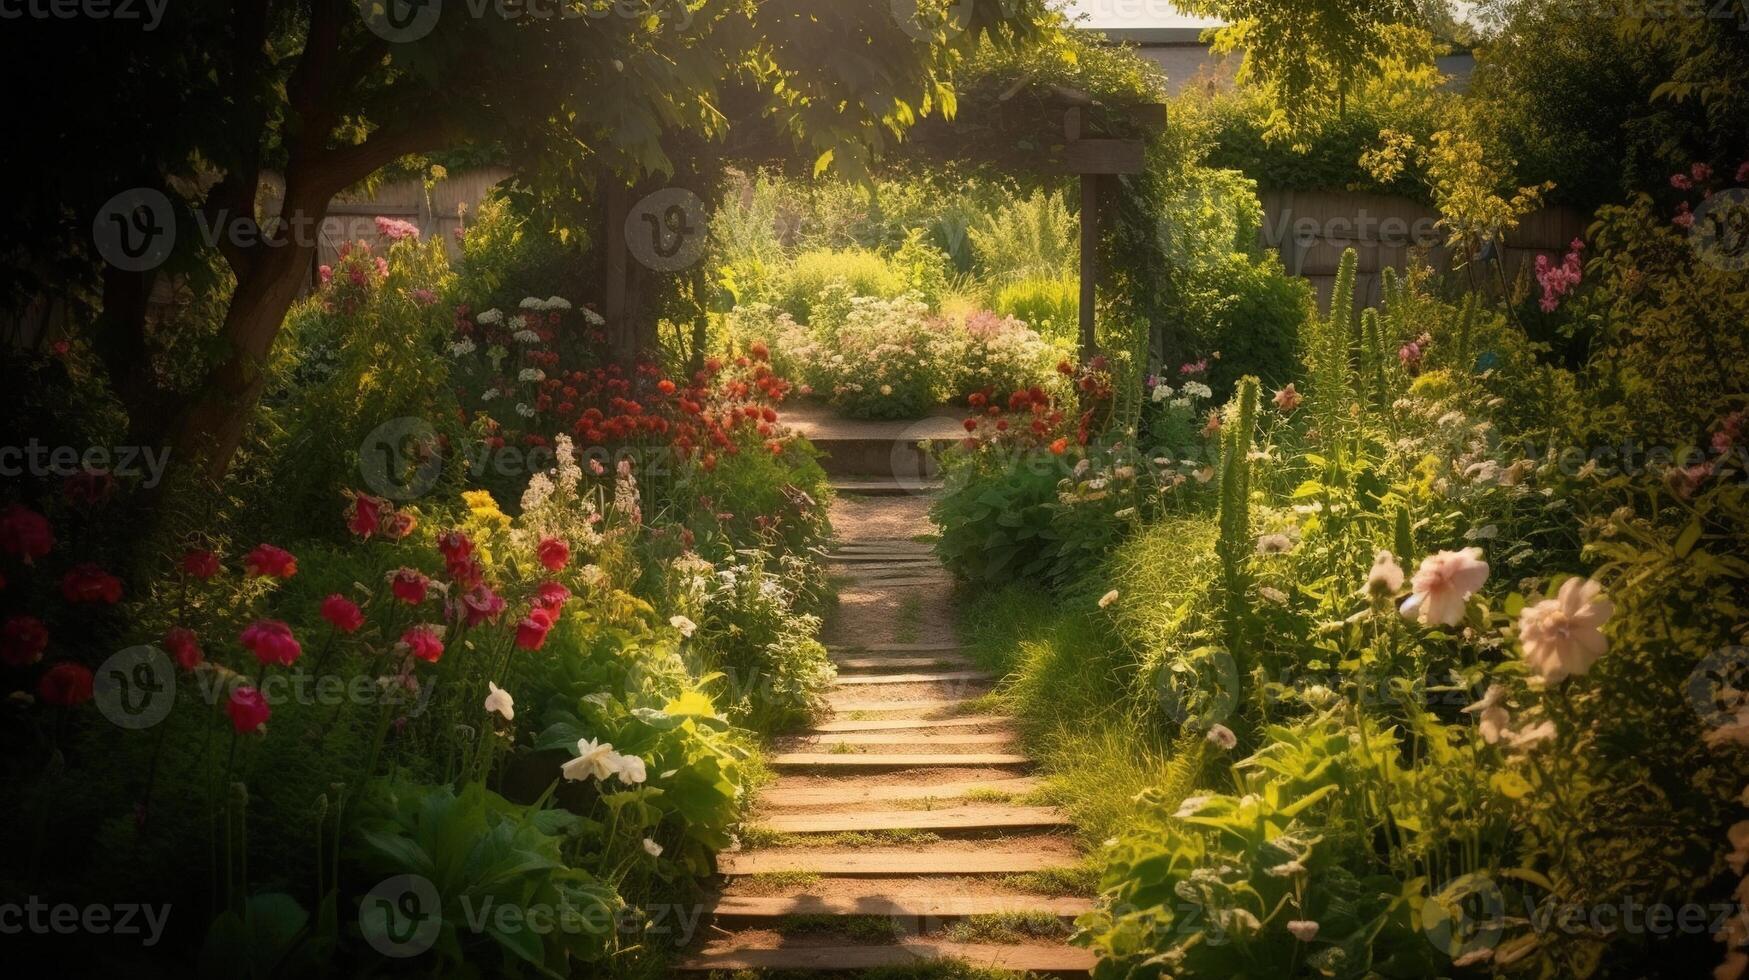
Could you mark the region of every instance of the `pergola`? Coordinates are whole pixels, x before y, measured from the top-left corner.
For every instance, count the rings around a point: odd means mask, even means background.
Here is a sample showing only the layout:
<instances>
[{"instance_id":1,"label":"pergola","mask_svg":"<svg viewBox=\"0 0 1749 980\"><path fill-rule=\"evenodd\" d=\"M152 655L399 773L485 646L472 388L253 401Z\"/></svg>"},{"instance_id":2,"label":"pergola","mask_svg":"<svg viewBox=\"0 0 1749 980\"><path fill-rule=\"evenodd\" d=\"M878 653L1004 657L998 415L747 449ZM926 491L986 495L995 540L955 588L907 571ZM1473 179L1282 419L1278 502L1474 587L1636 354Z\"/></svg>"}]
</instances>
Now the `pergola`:
<instances>
[{"instance_id":1,"label":"pergola","mask_svg":"<svg viewBox=\"0 0 1749 980\"><path fill-rule=\"evenodd\" d=\"M1163 131L1168 117L1163 103L1105 104L1080 91L1056 85L1029 87L1024 77L999 95L994 103L947 121L929 118L907 133L907 154L988 164L1010 172L1046 176L1072 176L1078 179L1080 208L1078 344L1082 362L1096 354L1095 320L1102 208L1110 208L1110 194L1103 194L1114 178L1144 171L1146 139ZM627 237L639 215L628 214L633 195L629 188L612 188L607 193L603 315L617 330L637 329L633 282L640 274L632 262Z\"/></svg>"}]
</instances>

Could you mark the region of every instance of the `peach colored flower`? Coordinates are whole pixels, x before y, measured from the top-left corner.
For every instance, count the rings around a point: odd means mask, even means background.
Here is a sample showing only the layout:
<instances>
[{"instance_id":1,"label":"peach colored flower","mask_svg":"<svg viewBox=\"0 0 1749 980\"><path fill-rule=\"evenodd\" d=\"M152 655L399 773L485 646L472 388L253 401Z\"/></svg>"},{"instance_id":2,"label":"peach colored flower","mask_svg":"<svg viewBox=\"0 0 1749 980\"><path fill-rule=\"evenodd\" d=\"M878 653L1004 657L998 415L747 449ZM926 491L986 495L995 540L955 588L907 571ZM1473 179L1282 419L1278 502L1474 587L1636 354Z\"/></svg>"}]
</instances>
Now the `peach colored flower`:
<instances>
[{"instance_id":1,"label":"peach colored flower","mask_svg":"<svg viewBox=\"0 0 1749 980\"><path fill-rule=\"evenodd\" d=\"M1435 625L1454 626L1462 621L1466 602L1486 582L1490 568L1482 558L1482 550L1474 546L1457 551L1441 551L1422 560L1411 581L1412 594L1399 608L1405 618L1428 626Z\"/></svg>"},{"instance_id":2,"label":"peach colored flower","mask_svg":"<svg viewBox=\"0 0 1749 980\"><path fill-rule=\"evenodd\" d=\"M1303 401L1303 396L1297 391L1294 383L1289 383L1283 388L1278 390L1274 393L1273 402L1277 409L1285 413L1292 413Z\"/></svg>"},{"instance_id":3,"label":"peach colored flower","mask_svg":"<svg viewBox=\"0 0 1749 980\"><path fill-rule=\"evenodd\" d=\"M1607 642L1600 629L1614 613L1613 603L1602 596L1602 586L1593 579L1570 578L1563 583L1556 596L1523 608L1519 618L1519 637L1526 663L1534 673L1550 684L1558 683L1569 676L1585 674L1607 650Z\"/></svg>"}]
</instances>

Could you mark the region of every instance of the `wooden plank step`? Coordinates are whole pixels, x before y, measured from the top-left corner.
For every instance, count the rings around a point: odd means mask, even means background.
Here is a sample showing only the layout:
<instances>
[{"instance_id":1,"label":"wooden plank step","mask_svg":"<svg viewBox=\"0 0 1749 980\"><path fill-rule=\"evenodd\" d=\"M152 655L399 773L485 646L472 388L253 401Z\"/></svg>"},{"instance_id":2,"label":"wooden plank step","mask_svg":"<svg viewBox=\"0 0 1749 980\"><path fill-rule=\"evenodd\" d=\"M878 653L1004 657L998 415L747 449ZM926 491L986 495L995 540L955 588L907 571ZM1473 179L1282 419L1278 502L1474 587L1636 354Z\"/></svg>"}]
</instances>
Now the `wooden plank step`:
<instances>
[{"instance_id":1,"label":"wooden plank step","mask_svg":"<svg viewBox=\"0 0 1749 980\"><path fill-rule=\"evenodd\" d=\"M916 567L935 568L944 567L935 556L927 554L914 555L860 554L838 554L828 553L823 557L827 563L855 566L858 570L869 570L887 568L912 568Z\"/></svg>"},{"instance_id":2,"label":"wooden plank step","mask_svg":"<svg viewBox=\"0 0 1749 980\"><path fill-rule=\"evenodd\" d=\"M972 668L973 662L962 656L943 654L942 655L909 657L887 656L833 658L833 662L842 670L864 670L871 671L894 670L912 670L943 667Z\"/></svg>"},{"instance_id":3,"label":"wooden plank step","mask_svg":"<svg viewBox=\"0 0 1749 980\"><path fill-rule=\"evenodd\" d=\"M782 872L798 872L850 876L895 876L1021 873L1076 868L1080 862L1077 857L1037 851L992 849L946 851L898 851L883 849L863 848L854 850L816 853L787 849L719 853L716 858L718 873L725 875L745 875Z\"/></svg>"},{"instance_id":4,"label":"wooden plank step","mask_svg":"<svg viewBox=\"0 0 1749 980\"><path fill-rule=\"evenodd\" d=\"M775 947L746 947L694 954L674 965L679 971L692 973L749 970L822 970L837 971L864 970L945 962L960 962L980 968L1085 977L1097 962L1092 951L1069 946L964 944L919 942L884 945L824 947L779 946Z\"/></svg>"},{"instance_id":5,"label":"wooden plank step","mask_svg":"<svg viewBox=\"0 0 1749 980\"><path fill-rule=\"evenodd\" d=\"M838 713L908 711L928 711L948 709L963 704L964 700L915 699L910 700L876 701L833 701L831 705L834 711Z\"/></svg>"},{"instance_id":6,"label":"wooden plank step","mask_svg":"<svg viewBox=\"0 0 1749 980\"><path fill-rule=\"evenodd\" d=\"M1051 807L988 805L972 805L934 810L855 811L772 815L758 821L759 826L775 832L801 834L893 830L975 830L991 828L1046 827L1071 825L1071 821L1061 811Z\"/></svg>"},{"instance_id":7,"label":"wooden plank step","mask_svg":"<svg viewBox=\"0 0 1749 980\"><path fill-rule=\"evenodd\" d=\"M882 753L839 753L796 752L776 754L769 759L770 765L782 767L837 768L894 768L951 766L956 767L1018 765L1030 764L1032 760L1025 755L1006 753L932 754Z\"/></svg>"},{"instance_id":8,"label":"wooden plank step","mask_svg":"<svg viewBox=\"0 0 1749 980\"><path fill-rule=\"evenodd\" d=\"M836 685L842 687L846 686L911 683L942 683L968 681L987 681L995 679L995 675L988 672L977 670L954 671L925 673L907 673L847 676L837 678Z\"/></svg>"},{"instance_id":9,"label":"wooden plank step","mask_svg":"<svg viewBox=\"0 0 1749 980\"><path fill-rule=\"evenodd\" d=\"M976 792L1001 792L1020 796L1035 791L1042 784L1038 778L1029 776L981 779L931 784L886 784L868 785L849 782L820 787L789 787L781 779L757 795L760 805L770 807L782 807L885 802L900 800L942 800L959 799Z\"/></svg>"},{"instance_id":10,"label":"wooden plank step","mask_svg":"<svg viewBox=\"0 0 1749 980\"><path fill-rule=\"evenodd\" d=\"M831 481L832 490L841 493L864 496L900 496L931 493L940 490L946 485L940 479L861 479L842 477Z\"/></svg>"},{"instance_id":11,"label":"wooden plank step","mask_svg":"<svg viewBox=\"0 0 1749 980\"><path fill-rule=\"evenodd\" d=\"M955 652L965 649L964 645L956 642L917 642L911 643L830 644L827 645L830 652L843 653L875 654L879 653L908 654Z\"/></svg>"},{"instance_id":12,"label":"wooden plank step","mask_svg":"<svg viewBox=\"0 0 1749 980\"><path fill-rule=\"evenodd\" d=\"M954 584L954 579L950 576L921 576L894 578L852 580L849 584L854 587L851 591L867 591L877 588L901 588L930 586L937 587Z\"/></svg>"},{"instance_id":13,"label":"wooden plank step","mask_svg":"<svg viewBox=\"0 0 1749 980\"><path fill-rule=\"evenodd\" d=\"M810 729L810 734L825 734L841 732L859 732L909 730L926 730L1008 724L1015 720L1009 716L985 715L968 715L933 719L907 718L830 721L821 723Z\"/></svg>"},{"instance_id":14,"label":"wooden plank step","mask_svg":"<svg viewBox=\"0 0 1749 980\"><path fill-rule=\"evenodd\" d=\"M719 896L707 909L717 919L773 919L791 915L870 915L907 919L949 918L1010 913L1043 913L1066 919L1074 918L1095 908L1093 899L1074 897L1050 897L1039 895L971 895L943 893L931 895L892 897L872 895L842 897L818 895L772 896Z\"/></svg>"},{"instance_id":15,"label":"wooden plank step","mask_svg":"<svg viewBox=\"0 0 1749 980\"><path fill-rule=\"evenodd\" d=\"M981 733L936 733L925 730L877 730L860 732L823 733L800 736L796 741L796 748L842 745L880 745L917 746L1001 744L1014 742L1017 737L1013 731L1004 731Z\"/></svg>"}]
</instances>

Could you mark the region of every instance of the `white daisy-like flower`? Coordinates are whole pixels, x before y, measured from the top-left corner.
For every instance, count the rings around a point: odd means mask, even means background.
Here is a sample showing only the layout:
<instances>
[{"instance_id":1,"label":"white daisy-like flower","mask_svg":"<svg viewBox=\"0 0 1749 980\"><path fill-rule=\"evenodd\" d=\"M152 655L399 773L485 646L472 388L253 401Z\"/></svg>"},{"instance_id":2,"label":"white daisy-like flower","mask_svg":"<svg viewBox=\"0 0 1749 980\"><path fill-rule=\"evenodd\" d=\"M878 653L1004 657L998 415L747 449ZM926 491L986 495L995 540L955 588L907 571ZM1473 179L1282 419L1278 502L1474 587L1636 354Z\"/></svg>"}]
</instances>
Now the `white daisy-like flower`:
<instances>
[{"instance_id":1,"label":"white daisy-like flower","mask_svg":"<svg viewBox=\"0 0 1749 980\"><path fill-rule=\"evenodd\" d=\"M539 334L532 330L524 329L515 332L512 336L517 342L525 344L535 344L541 341Z\"/></svg>"},{"instance_id":2,"label":"white daisy-like flower","mask_svg":"<svg viewBox=\"0 0 1749 980\"><path fill-rule=\"evenodd\" d=\"M643 784L647 778L646 764L640 757L633 755L617 756L618 765L617 774L619 779L623 782L630 784Z\"/></svg>"},{"instance_id":3,"label":"white daisy-like flower","mask_svg":"<svg viewBox=\"0 0 1749 980\"><path fill-rule=\"evenodd\" d=\"M1193 397L1206 399L1212 397L1212 389L1208 386L1200 382L1193 381L1184 383L1181 391L1186 395Z\"/></svg>"},{"instance_id":4,"label":"white daisy-like flower","mask_svg":"<svg viewBox=\"0 0 1749 980\"><path fill-rule=\"evenodd\" d=\"M544 301L537 297L530 296L522 299L519 304L519 308L527 310L539 310L544 309Z\"/></svg>"},{"instance_id":5,"label":"white daisy-like flower","mask_svg":"<svg viewBox=\"0 0 1749 980\"><path fill-rule=\"evenodd\" d=\"M503 316L502 312L494 308L479 313L475 318L477 323L489 325L497 325L503 323Z\"/></svg>"},{"instance_id":6,"label":"white daisy-like flower","mask_svg":"<svg viewBox=\"0 0 1749 980\"><path fill-rule=\"evenodd\" d=\"M682 615L676 615L669 618L670 625L680 631L683 637L691 637L697 628L695 623L688 618Z\"/></svg>"},{"instance_id":7,"label":"white daisy-like flower","mask_svg":"<svg viewBox=\"0 0 1749 980\"><path fill-rule=\"evenodd\" d=\"M539 382L545 379L544 371L538 368L524 368L519 372L518 377L519 381L526 382Z\"/></svg>"},{"instance_id":8,"label":"white daisy-like flower","mask_svg":"<svg viewBox=\"0 0 1749 980\"><path fill-rule=\"evenodd\" d=\"M485 390L480 397L483 402L487 401L491 401L501 397L501 393L496 387Z\"/></svg>"},{"instance_id":9,"label":"white daisy-like flower","mask_svg":"<svg viewBox=\"0 0 1749 980\"><path fill-rule=\"evenodd\" d=\"M585 308L583 311L585 322L592 326L599 327L605 325L606 321L600 314L591 309Z\"/></svg>"},{"instance_id":10,"label":"white daisy-like flower","mask_svg":"<svg viewBox=\"0 0 1749 980\"><path fill-rule=\"evenodd\" d=\"M572 309L572 304L567 300L559 296L549 296L545 302L544 309L549 311L566 310Z\"/></svg>"},{"instance_id":11,"label":"white daisy-like flower","mask_svg":"<svg viewBox=\"0 0 1749 980\"><path fill-rule=\"evenodd\" d=\"M451 343L448 347L451 358L457 358L472 354L478 348L471 338L463 337Z\"/></svg>"}]
</instances>

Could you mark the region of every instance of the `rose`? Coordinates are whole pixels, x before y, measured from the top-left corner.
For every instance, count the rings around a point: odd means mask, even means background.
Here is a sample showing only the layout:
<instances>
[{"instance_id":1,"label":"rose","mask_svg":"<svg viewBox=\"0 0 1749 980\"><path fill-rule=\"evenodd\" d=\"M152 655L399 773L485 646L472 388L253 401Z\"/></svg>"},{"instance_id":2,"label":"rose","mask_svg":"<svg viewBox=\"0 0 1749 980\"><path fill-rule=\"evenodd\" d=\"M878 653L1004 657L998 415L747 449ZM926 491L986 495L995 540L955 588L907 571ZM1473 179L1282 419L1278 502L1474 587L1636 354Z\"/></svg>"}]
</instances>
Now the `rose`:
<instances>
[{"instance_id":1,"label":"rose","mask_svg":"<svg viewBox=\"0 0 1749 980\"><path fill-rule=\"evenodd\" d=\"M253 653L262 665L277 664L288 667L301 656L301 647L287 624L281 621L264 619L257 621L244 629L239 638L242 645Z\"/></svg>"},{"instance_id":2,"label":"rose","mask_svg":"<svg viewBox=\"0 0 1749 980\"><path fill-rule=\"evenodd\" d=\"M45 672L39 680L37 691L39 698L46 703L63 707L72 707L90 700L93 695L93 675L90 669L81 664L63 660Z\"/></svg>"},{"instance_id":3,"label":"rose","mask_svg":"<svg viewBox=\"0 0 1749 980\"><path fill-rule=\"evenodd\" d=\"M564 604L571 596L570 590L560 583L552 581L547 581L537 586L536 593L534 600L536 604L546 610L556 619Z\"/></svg>"},{"instance_id":4,"label":"rose","mask_svg":"<svg viewBox=\"0 0 1749 980\"><path fill-rule=\"evenodd\" d=\"M265 724L271 715L271 710L265 698L259 690L251 686L243 685L232 691L226 709L236 734L250 734L264 730Z\"/></svg>"},{"instance_id":5,"label":"rose","mask_svg":"<svg viewBox=\"0 0 1749 980\"><path fill-rule=\"evenodd\" d=\"M337 592L326 597L321 604L320 615L340 633L352 633L363 625L365 617L358 605Z\"/></svg>"},{"instance_id":6,"label":"rose","mask_svg":"<svg viewBox=\"0 0 1749 980\"><path fill-rule=\"evenodd\" d=\"M553 537L544 537L538 544L537 553L540 563L550 571L556 572L562 570L569 561L570 551L568 544L561 539Z\"/></svg>"}]
</instances>

